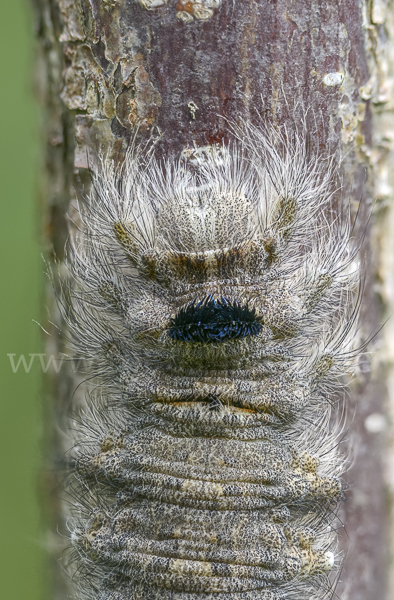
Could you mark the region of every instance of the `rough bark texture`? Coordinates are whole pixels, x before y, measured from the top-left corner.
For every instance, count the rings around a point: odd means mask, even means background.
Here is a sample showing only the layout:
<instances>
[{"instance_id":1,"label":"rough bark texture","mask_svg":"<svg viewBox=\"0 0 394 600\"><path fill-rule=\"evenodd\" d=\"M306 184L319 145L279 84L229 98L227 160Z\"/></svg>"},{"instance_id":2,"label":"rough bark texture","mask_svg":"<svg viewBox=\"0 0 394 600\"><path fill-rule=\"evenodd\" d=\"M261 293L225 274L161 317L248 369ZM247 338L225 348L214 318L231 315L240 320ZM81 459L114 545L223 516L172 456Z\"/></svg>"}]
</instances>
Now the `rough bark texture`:
<instances>
[{"instance_id":1,"label":"rough bark texture","mask_svg":"<svg viewBox=\"0 0 394 600\"><path fill-rule=\"evenodd\" d=\"M338 0L326 3L319 0L203 0L199 3L173 0L35 0L37 34L39 42L39 89L45 109L45 129L47 141L45 195L47 235L52 252L61 262L67 235L66 215L75 190L88 183L87 166L93 163L100 147L120 161L133 135L140 141L154 137L158 155L176 154L228 139L228 120L237 123L245 119L257 124L261 119L290 128L305 116L313 145L345 157L342 163L343 188L341 197L351 194L353 209L363 200L359 228L364 228L373 197L377 197L375 234L368 223L363 255L366 261L366 278L361 325L363 338L377 331L387 304L394 303L392 277L394 249L389 227L394 220L388 203L394 178L388 167L394 131L389 89L394 60L389 51L394 29L389 7L384 1ZM388 598L387 579L389 556L390 497L394 489L392 467L387 448L394 443L385 429L385 376L394 360L389 338L393 322L384 329L385 348L373 358L365 354L348 402L352 431L357 437L356 461L348 475L350 490L343 514L346 532L341 535L348 550L338 592L341 598L364 600ZM50 382L54 403L53 418L64 424L75 384L74 376L64 370ZM51 517L53 529L66 530L56 477L47 481L52 486ZM57 573L54 588L56 598L66 598L67 582ZM65 443L56 433L52 441L61 456ZM58 352L53 341L50 353Z\"/></svg>"}]
</instances>

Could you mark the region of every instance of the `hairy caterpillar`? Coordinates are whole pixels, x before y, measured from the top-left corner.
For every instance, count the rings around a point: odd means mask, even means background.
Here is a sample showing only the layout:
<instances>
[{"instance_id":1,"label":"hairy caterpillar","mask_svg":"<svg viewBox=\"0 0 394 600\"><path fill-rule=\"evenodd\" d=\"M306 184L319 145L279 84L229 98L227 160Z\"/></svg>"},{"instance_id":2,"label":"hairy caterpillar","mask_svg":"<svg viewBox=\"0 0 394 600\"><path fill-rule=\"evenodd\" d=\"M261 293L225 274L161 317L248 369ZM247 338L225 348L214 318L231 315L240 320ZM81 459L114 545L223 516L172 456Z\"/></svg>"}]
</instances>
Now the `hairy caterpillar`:
<instances>
[{"instance_id":1,"label":"hairy caterpillar","mask_svg":"<svg viewBox=\"0 0 394 600\"><path fill-rule=\"evenodd\" d=\"M163 164L132 150L120 169L105 159L93 180L93 191L81 212L82 225L70 249L71 287L65 286L61 304L78 354L89 360L89 375L97 385L88 397L76 433L71 529L79 580L78 596L101 600L267 600L323 598L329 589L328 578L340 561L332 522L342 493L341 477L344 461L338 450L339 424L331 412L343 375L351 370L357 353L352 347L358 308L358 273L348 217L336 217L330 209L333 172L332 161L316 156L302 137L245 127L237 142L205 152L197 161L174 160Z\"/></svg>"}]
</instances>

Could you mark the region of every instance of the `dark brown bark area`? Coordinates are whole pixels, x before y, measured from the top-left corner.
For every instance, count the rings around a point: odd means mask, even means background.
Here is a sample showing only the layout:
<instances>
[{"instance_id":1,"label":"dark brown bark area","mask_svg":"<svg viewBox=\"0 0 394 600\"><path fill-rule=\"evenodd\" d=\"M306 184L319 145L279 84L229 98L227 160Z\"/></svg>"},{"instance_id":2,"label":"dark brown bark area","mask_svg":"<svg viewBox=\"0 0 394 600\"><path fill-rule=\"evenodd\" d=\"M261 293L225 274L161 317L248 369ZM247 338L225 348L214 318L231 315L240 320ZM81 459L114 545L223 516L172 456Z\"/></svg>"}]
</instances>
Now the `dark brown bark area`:
<instances>
[{"instance_id":1,"label":"dark brown bark area","mask_svg":"<svg viewBox=\"0 0 394 600\"><path fill-rule=\"evenodd\" d=\"M364 22L370 18L369 9L356 0L337 1L307 0L227 0L201 3L209 9L202 20L192 2L163 1L163 5L147 11L148 0L35 0L37 33L40 47L39 88L44 105L47 146L45 193L47 235L52 251L61 260L67 234L66 215L74 188L87 183L86 168L102 148L121 161L131 137L138 130L137 139L141 141L153 135L158 156L179 155L180 151L229 139L229 121L238 124L243 120L287 126L290 130L305 119L312 144L324 154L329 151L345 157L341 168L344 187L338 201L351 194L354 211L362 199L359 229L363 231L372 193L372 174L368 152L372 140L370 103L374 101L371 79L371 50ZM365 418L372 413L382 414L385 393L382 373L370 372L370 359L365 355L349 401L349 413L355 416L350 428L358 434L358 455L347 477L351 487L342 513L347 532L340 535L349 548L341 578L346 588L343 598L362 600L385 599L387 559L387 502L385 496L382 460L383 441L365 428ZM377 330L382 308L373 290L377 257L371 258L369 226L362 254L367 258L365 294L362 311L362 338ZM54 398L53 419L65 421L75 380L63 371L50 382ZM52 525L64 530L56 478L47 483L53 486ZM66 597L59 577L56 584L56 597ZM65 446L55 435L53 443L61 454Z\"/></svg>"}]
</instances>

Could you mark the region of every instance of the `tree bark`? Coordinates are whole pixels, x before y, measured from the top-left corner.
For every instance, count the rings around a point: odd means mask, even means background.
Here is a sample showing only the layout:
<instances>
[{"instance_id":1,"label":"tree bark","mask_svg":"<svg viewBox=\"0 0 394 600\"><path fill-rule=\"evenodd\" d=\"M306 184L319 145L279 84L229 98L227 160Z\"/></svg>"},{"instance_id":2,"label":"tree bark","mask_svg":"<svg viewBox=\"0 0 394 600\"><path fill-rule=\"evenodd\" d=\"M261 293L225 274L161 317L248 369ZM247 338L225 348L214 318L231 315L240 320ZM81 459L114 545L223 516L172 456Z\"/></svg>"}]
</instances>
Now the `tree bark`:
<instances>
[{"instance_id":1,"label":"tree bark","mask_svg":"<svg viewBox=\"0 0 394 600\"><path fill-rule=\"evenodd\" d=\"M330 152L343 157L340 168L343 185L336 202L350 197L354 212L361 203L358 227L366 232L362 255L365 265L365 289L361 313L361 339L376 333L389 305L394 306L393 273L393 212L388 202L392 195L393 175L389 168L394 127L389 85L394 72L393 55L394 25L389 6L383 1L335 0L327 3L320 0L192 0L36 0L36 27L39 44L38 85L45 109L46 173L43 188L46 216L45 224L50 250L62 262L67 234L67 213L78 189L89 187L88 167L93 165L100 147L120 162L133 136L140 142L153 138L158 156L191 154L201 147L229 139L229 123L264 122L293 128L304 118L312 144L323 153ZM348 550L338 590L340 598L367 600L394 597L394 581L388 587L389 557L394 549L390 541L391 505L394 483L392 460L394 443L384 415L393 413L392 373L389 377L389 405L385 382L394 362L393 319L370 345L374 353L364 355L347 401L352 435L357 437L355 461L347 476L349 483L348 500L342 511L341 547ZM76 379L73 372L64 370L51 376L49 389L53 397L52 418L66 428ZM52 472L45 485L53 491L49 503L52 529L67 533L58 477ZM54 585L55 598L67 598L67 581L58 570ZM61 435L51 432L52 453L61 456L68 443ZM54 329L48 352L59 353ZM377 216L368 221L371 211Z\"/></svg>"}]
</instances>

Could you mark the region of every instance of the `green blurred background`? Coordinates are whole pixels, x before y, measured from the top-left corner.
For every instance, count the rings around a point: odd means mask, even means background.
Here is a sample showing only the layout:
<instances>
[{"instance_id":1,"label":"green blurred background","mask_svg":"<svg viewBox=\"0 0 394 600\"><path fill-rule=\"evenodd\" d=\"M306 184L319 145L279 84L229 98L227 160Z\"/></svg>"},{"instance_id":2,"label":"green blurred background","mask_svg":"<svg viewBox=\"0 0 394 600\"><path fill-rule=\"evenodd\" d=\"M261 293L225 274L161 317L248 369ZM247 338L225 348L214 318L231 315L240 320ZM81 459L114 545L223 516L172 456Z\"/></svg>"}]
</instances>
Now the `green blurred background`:
<instances>
[{"instance_id":1,"label":"green blurred background","mask_svg":"<svg viewBox=\"0 0 394 600\"><path fill-rule=\"evenodd\" d=\"M0 296L1 316L1 381L2 385L0 426L1 486L0 500L1 512L1 573L0 596L7 600L42 600L46 598L45 573L44 529L39 508L39 484L42 461L43 431L42 421L44 412L41 375L37 358L28 374L22 366L14 374L7 354L24 355L29 363L29 354L41 352L42 338L40 330L33 320L42 321L42 288L44 267L39 242L38 188L41 165L39 131L40 112L33 95L34 43L32 18L28 0L13 0L2 3L0 23L1 91L0 166L1 198L1 292Z\"/></svg>"}]
</instances>

